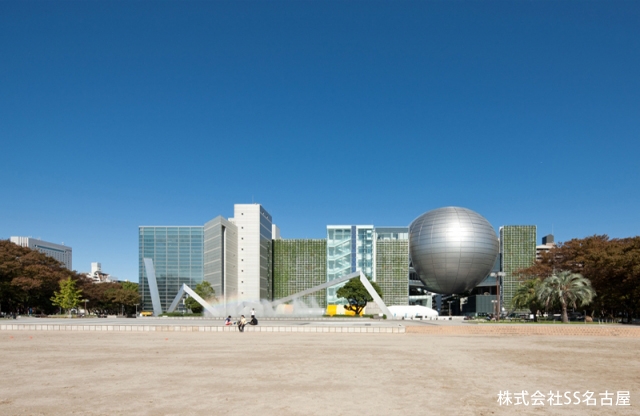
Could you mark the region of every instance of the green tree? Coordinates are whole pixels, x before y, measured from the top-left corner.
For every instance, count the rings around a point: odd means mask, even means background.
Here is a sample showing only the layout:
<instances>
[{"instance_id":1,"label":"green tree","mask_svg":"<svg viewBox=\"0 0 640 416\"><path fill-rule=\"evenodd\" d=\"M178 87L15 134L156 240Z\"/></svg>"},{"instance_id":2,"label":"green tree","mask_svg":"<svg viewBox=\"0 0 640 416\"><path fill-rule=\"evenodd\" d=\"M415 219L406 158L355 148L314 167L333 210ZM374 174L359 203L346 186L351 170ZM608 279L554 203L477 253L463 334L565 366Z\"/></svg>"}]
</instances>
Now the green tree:
<instances>
[{"instance_id":1,"label":"green tree","mask_svg":"<svg viewBox=\"0 0 640 416\"><path fill-rule=\"evenodd\" d=\"M60 287L60 291L56 291L51 299L53 305L59 306L64 309L69 310L69 314L71 317L71 309L79 305L81 300L81 296L82 290L76 288L76 282L69 277L68 279L59 282Z\"/></svg>"},{"instance_id":2,"label":"green tree","mask_svg":"<svg viewBox=\"0 0 640 416\"><path fill-rule=\"evenodd\" d=\"M195 286L194 290L198 295L206 301L212 300L216 301L215 295L215 291L211 285L208 281L204 281ZM190 297L185 300L185 306L189 309L194 313L203 313L204 307L197 302L194 298Z\"/></svg>"},{"instance_id":3,"label":"green tree","mask_svg":"<svg viewBox=\"0 0 640 416\"><path fill-rule=\"evenodd\" d=\"M348 304L345 308L346 309L354 312L357 317L360 314L368 302L373 300L373 299L362 283L359 277L355 277L350 280L336 292L337 296L346 300ZM376 282L370 281L371 284L376 292L382 297L382 291Z\"/></svg>"},{"instance_id":4,"label":"green tree","mask_svg":"<svg viewBox=\"0 0 640 416\"><path fill-rule=\"evenodd\" d=\"M114 302L121 305L123 309L125 309L128 311L132 310L134 306L139 304L141 299L138 290L138 284L131 282L122 282L120 288L115 291L114 298Z\"/></svg>"},{"instance_id":5,"label":"green tree","mask_svg":"<svg viewBox=\"0 0 640 416\"><path fill-rule=\"evenodd\" d=\"M552 302L557 301L560 305L562 309L562 323L569 323L567 308L587 305L593 300L596 295L595 290L591 287L591 282L580 274L569 271L562 271L545 279L539 286L536 292L538 298L547 308Z\"/></svg>"},{"instance_id":6,"label":"green tree","mask_svg":"<svg viewBox=\"0 0 640 416\"><path fill-rule=\"evenodd\" d=\"M544 305L540 302L536 293L541 283L540 278L532 278L522 282L514 294L511 301L511 309L516 310L529 309L534 317L534 322L537 322L537 312L543 309Z\"/></svg>"}]
</instances>

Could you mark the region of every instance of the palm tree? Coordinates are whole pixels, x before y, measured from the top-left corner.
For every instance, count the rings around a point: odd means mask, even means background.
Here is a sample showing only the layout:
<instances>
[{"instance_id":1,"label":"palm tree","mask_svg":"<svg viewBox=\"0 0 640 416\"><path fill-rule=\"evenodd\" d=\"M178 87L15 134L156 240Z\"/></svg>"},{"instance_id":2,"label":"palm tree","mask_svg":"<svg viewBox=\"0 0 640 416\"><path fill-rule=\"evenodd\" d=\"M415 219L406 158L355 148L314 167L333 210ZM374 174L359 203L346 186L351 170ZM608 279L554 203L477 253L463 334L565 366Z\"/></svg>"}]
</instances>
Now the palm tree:
<instances>
[{"instance_id":1,"label":"palm tree","mask_svg":"<svg viewBox=\"0 0 640 416\"><path fill-rule=\"evenodd\" d=\"M537 322L537 312L545 307L539 300L536 293L541 283L540 278L532 278L521 283L520 285L513 295L511 302L511 309L516 310L529 309L534 317L534 322Z\"/></svg>"},{"instance_id":2,"label":"palm tree","mask_svg":"<svg viewBox=\"0 0 640 416\"><path fill-rule=\"evenodd\" d=\"M569 271L562 271L547 278L541 283L536 292L539 301L544 304L546 308L555 301L559 302L562 308L562 323L569 323L567 312L568 306L574 307L585 305L590 303L596 295L595 291L592 287L590 281L578 273L573 273Z\"/></svg>"}]
</instances>

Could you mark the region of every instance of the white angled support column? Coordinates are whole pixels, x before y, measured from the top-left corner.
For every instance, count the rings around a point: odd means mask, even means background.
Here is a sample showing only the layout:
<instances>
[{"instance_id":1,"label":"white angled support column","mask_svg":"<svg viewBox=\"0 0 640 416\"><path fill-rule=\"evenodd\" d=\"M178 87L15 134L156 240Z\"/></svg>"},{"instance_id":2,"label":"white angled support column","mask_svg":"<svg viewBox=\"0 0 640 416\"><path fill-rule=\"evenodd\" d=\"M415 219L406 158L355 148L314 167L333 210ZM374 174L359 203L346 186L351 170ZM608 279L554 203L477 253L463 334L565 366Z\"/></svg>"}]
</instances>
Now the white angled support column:
<instances>
[{"instance_id":1,"label":"white angled support column","mask_svg":"<svg viewBox=\"0 0 640 416\"><path fill-rule=\"evenodd\" d=\"M382 311L389 319L393 318L393 315L388 308L371 284L364 274L360 270L360 280L371 296L375 302Z\"/></svg>"},{"instance_id":2,"label":"white angled support column","mask_svg":"<svg viewBox=\"0 0 640 416\"><path fill-rule=\"evenodd\" d=\"M162 313L162 306L160 301L155 271L152 259L148 258L143 258L146 271L147 279L149 285L149 289L151 297L154 314L156 316L160 316Z\"/></svg>"},{"instance_id":3,"label":"white angled support column","mask_svg":"<svg viewBox=\"0 0 640 416\"><path fill-rule=\"evenodd\" d=\"M173 312L177 306L184 295L188 294L192 297L201 305L213 316L215 316L215 311L211 305L202 298L194 291L190 287L185 284L183 284L177 294L169 308L167 312Z\"/></svg>"}]
</instances>

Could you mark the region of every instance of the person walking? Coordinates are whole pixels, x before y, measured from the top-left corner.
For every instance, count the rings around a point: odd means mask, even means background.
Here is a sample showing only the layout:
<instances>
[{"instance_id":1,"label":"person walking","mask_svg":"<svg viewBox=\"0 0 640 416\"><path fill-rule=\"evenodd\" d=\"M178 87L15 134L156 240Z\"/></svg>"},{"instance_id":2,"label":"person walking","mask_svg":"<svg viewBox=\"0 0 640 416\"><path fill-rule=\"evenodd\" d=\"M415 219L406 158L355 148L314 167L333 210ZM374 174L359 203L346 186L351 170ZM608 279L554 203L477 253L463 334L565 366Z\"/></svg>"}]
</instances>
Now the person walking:
<instances>
[{"instance_id":1,"label":"person walking","mask_svg":"<svg viewBox=\"0 0 640 416\"><path fill-rule=\"evenodd\" d=\"M241 315L241 318L238 323L238 327L240 332L243 332L246 324L246 320L244 316L245 315Z\"/></svg>"}]
</instances>

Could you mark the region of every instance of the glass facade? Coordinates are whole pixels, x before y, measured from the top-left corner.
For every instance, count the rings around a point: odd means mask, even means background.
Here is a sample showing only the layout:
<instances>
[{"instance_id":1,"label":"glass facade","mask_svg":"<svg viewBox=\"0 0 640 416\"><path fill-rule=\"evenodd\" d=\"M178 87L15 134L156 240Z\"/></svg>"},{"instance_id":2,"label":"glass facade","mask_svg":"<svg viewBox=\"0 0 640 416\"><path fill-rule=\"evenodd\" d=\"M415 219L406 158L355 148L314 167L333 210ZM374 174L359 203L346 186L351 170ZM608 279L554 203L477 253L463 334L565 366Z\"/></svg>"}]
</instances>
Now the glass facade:
<instances>
[{"instance_id":1,"label":"glass facade","mask_svg":"<svg viewBox=\"0 0 640 416\"><path fill-rule=\"evenodd\" d=\"M530 267L534 265L536 258L536 226L531 225L529 226L504 226L500 228L500 269L505 273L501 290L502 304L505 309L508 309L512 298L520 283L517 272L522 269Z\"/></svg>"},{"instance_id":2,"label":"glass facade","mask_svg":"<svg viewBox=\"0 0 640 416\"><path fill-rule=\"evenodd\" d=\"M264 208L260 207L260 229L259 233L260 243L259 253L260 257L260 299L273 299L272 274L272 217Z\"/></svg>"},{"instance_id":3,"label":"glass facade","mask_svg":"<svg viewBox=\"0 0 640 416\"><path fill-rule=\"evenodd\" d=\"M326 257L327 261L326 272L326 281L330 281L344 276L352 272L352 268L355 268L355 262L352 266L352 258L356 262L352 255L352 231L351 226L327 226L327 252ZM336 293L340 285L327 289L327 304L336 304L338 300Z\"/></svg>"},{"instance_id":4,"label":"glass facade","mask_svg":"<svg viewBox=\"0 0 640 416\"><path fill-rule=\"evenodd\" d=\"M181 285L185 283L192 288L203 281L204 275L203 267L204 227L200 226L178 226L174 227L142 226L139 229L139 287L141 298L141 305L143 310L152 311L152 306L146 272L143 259L148 258L153 260L157 280L160 299L163 311L166 311L176 295Z\"/></svg>"},{"instance_id":5,"label":"glass facade","mask_svg":"<svg viewBox=\"0 0 640 416\"><path fill-rule=\"evenodd\" d=\"M360 270L369 278L373 278L374 260L374 230L373 226L327 226L327 281L335 280L348 274ZM336 294L337 290L347 283L343 283L327 289L327 304L335 304L344 303L344 300L339 299Z\"/></svg>"},{"instance_id":6,"label":"glass facade","mask_svg":"<svg viewBox=\"0 0 640 416\"><path fill-rule=\"evenodd\" d=\"M236 296L238 284L237 273L237 256L238 248L237 227L232 223L221 216L218 216L204 225L204 280L208 281L212 286L218 298L224 300Z\"/></svg>"},{"instance_id":7,"label":"glass facade","mask_svg":"<svg viewBox=\"0 0 640 416\"><path fill-rule=\"evenodd\" d=\"M274 300L286 297L326 282L327 248L327 240L295 239L289 240L273 240L273 282ZM300 298L309 305L314 307L314 303L323 308L326 308L326 289Z\"/></svg>"},{"instance_id":8,"label":"glass facade","mask_svg":"<svg viewBox=\"0 0 640 416\"><path fill-rule=\"evenodd\" d=\"M357 237L356 242L356 266L353 271L361 270L368 278L373 278L373 267L374 260L373 256L374 238L374 230L373 226L356 226L356 233Z\"/></svg>"}]
</instances>

